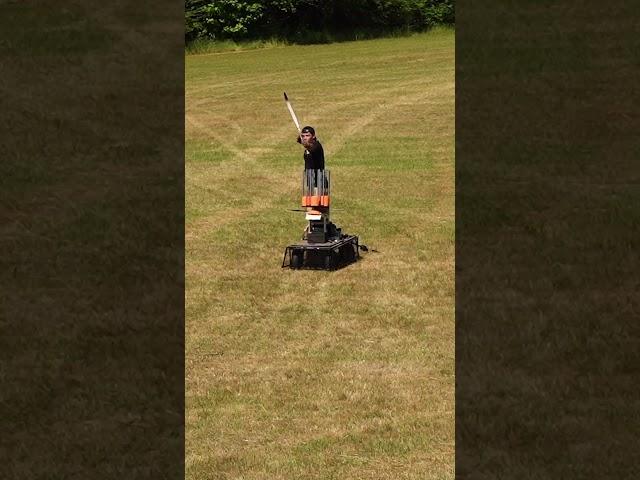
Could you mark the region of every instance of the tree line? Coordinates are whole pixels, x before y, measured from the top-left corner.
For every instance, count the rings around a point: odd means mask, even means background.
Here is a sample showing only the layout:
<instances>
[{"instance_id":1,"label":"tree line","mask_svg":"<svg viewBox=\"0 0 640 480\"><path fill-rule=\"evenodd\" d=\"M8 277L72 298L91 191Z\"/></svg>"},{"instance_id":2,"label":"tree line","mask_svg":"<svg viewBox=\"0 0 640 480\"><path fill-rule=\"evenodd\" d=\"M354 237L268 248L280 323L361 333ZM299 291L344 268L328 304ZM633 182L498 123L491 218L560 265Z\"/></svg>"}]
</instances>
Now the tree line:
<instances>
[{"instance_id":1,"label":"tree line","mask_svg":"<svg viewBox=\"0 0 640 480\"><path fill-rule=\"evenodd\" d=\"M455 20L455 0L263 0L259 1L231 0L185 0L186 28L186 42L202 38L217 40L247 40L276 38L311 43L330 39L351 38L359 33L363 36L401 31L421 31L437 25L452 25Z\"/></svg>"}]
</instances>

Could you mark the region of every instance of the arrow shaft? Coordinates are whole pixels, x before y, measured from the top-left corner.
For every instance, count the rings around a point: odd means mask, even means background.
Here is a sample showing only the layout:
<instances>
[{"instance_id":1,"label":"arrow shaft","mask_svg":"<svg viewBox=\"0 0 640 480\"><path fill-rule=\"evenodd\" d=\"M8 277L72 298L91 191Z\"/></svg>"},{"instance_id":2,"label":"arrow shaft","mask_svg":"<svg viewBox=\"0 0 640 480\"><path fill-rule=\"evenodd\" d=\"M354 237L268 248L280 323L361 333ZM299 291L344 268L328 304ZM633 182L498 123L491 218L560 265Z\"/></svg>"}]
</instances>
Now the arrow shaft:
<instances>
[{"instance_id":1,"label":"arrow shaft","mask_svg":"<svg viewBox=\"0 0 640 480\"><path fill-rule=\"evenodd\" d=\"M289 101L287 101L287 106L293 120L299 132L300 132L301 129L300 128L299 122L295 113Z\"/></svg>"},{"instance_id":2,"label":"arrow shaft","mask_svg":"<svg viewBox=\"0 0 640 480\"><path fill-rule=\"evenodd\" d=\"M301 132L299 122L291 104L285 91L284 94L284 98L291 116L297 129L298 129L299 135Z\"/></svg>"}]
</instances>

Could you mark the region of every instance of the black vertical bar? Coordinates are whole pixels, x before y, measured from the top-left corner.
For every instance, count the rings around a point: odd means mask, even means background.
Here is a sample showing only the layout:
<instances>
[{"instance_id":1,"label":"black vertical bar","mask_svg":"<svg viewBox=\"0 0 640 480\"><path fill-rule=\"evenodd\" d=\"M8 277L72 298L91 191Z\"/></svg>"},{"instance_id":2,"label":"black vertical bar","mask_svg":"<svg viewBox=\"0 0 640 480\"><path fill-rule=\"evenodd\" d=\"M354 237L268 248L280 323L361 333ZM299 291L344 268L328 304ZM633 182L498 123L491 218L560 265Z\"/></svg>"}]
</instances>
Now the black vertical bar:
<instances>
[{"instance_id":1,"label":"black vertical bar","mask_svg":"<svg viewBox=\"0 0 640 480\"><path fill-rule=\"evenodd\" d=\"M638 283L640 240L640 176L638 172L640 81L637 1L613 2L456 2L456 23L456 475L460 478L637 478L640 421L636 383L640 375L640 299Z\"/></svg>"},{"instance_id":2,"label":"black vertical bar","mask_svg":"<svg viewBox=\"0 0 640 480\"><path fill-rule=\"evenodd\" d=\"M106 2L89 0L78 2L0 2L3 137L0 141L0 256L0 366L2 381L0 388L0 478L129 478L184 479L184 3L169 1Z\"/></svg>"}]
</instances>

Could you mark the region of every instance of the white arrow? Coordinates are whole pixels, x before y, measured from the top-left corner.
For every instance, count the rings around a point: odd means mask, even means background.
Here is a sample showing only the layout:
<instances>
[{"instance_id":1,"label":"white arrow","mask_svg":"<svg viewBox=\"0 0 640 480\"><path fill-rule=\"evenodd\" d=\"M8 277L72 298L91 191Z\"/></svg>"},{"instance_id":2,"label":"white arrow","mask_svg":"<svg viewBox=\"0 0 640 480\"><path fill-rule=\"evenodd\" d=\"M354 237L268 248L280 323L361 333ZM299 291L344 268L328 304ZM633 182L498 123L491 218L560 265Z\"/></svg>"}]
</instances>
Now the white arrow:
<instances>
[{"instance_id":1,"label":"white arrow","mask_svg":"<svg viewBox=\"0 0 640 480\"><path fill-rule=\"evenodd\" d=\"M299 122L293 109L286 93L285 91L284 93L284 98L286 102L288 109L295 124L298 130L299 134L301 133Z\"/></svg>"}]
</instances>

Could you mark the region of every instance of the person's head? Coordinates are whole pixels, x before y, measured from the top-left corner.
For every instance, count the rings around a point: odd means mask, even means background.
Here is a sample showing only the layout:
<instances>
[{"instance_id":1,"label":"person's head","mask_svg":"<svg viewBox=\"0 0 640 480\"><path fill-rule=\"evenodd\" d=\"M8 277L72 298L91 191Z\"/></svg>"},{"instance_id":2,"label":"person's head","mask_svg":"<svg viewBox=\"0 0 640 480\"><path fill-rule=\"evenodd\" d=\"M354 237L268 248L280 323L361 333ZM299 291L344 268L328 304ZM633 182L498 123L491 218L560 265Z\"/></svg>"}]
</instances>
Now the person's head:
<instances>
[{"instance_id":1,"label":"person's head","mask_svg":"<svg viewBox=\"0 0 640 480\"><path fill-rule=\"evenodd\" d=\"M313 127L309 126L305 126L301 131L301 140L303 145L307 146L314 142L316 138L315 135L315 131Z\"/></svg>"}]
</instances>

